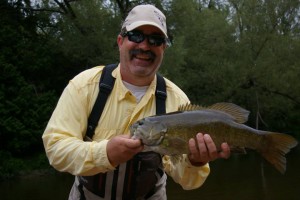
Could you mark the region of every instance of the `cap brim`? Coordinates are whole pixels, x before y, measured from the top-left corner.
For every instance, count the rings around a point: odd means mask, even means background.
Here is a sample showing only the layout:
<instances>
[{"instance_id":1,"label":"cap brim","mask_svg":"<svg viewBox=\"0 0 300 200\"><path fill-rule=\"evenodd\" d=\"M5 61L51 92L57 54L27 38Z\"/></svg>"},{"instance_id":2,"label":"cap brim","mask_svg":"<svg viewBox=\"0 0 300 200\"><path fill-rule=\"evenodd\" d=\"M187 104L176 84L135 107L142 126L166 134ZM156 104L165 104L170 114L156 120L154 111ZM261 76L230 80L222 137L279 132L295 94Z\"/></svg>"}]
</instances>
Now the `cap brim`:
<instances>
[{"instance_id":1,"label":"cap brim","mask_svg":"<svg viewBox=\"0 0 300 200\"><path fill-rule=\"evenodd\" d=\"M168 36L162 28L155 23L154 22L144 21L138 21L136 22L135 22L131 24L126 26L126 30L129 31L131 31L141 26L145 25L149 25L157 27L165 36L167 39L168 37Z\"/></svg>"}]
</instances>

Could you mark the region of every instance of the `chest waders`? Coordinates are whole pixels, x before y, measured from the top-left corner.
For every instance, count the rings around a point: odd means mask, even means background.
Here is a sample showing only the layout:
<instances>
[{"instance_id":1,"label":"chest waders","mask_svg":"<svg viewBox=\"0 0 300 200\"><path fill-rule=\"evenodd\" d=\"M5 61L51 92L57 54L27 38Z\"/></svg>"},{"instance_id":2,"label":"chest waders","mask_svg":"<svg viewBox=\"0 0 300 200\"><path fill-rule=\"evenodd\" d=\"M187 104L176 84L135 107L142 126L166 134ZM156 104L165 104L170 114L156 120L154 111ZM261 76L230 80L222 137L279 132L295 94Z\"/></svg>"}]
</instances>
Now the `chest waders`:
<instances>
[{"instance_id":1,"label":"chest waders","mask_svg":"<svg viewBox=\"0 0 300 200\"><path fill-rule=\"evenodd\" d=\"M161 155L154 152L140 152L127 162L118 166L115 170L104 173L100 173L93 176L78 176L79 182L80 200L86 200L84 193L83 187L99 197L112 200L116 200L120 196L126 200L133 200L143 198L147 199L155 193L155 185L157 182L164 174ZM106 102L114 86L115 79L111 74L113 70L117 67L117 64L112 64L104 67L99 84L99 93L88 120L88 125L86 135L89 141L93 138L94 132L100 118ZM157 84L155 93L156 101L156 114L164 114L166 111L165 104L166 96L166 85L163 77L157 74Z\"/></svg>"}]
</instances>

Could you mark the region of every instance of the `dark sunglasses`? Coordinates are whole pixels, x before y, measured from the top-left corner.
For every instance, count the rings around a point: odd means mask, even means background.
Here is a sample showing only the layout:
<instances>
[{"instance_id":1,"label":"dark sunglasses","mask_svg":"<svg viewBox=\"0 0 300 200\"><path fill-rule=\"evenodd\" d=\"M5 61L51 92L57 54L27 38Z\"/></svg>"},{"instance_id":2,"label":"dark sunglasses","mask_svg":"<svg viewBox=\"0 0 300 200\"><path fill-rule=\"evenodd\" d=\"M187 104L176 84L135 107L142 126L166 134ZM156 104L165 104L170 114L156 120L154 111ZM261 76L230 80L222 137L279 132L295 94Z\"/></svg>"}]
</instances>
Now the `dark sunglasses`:
<instances>
[{"instance_id":1,"label":"dark sunglasses","mask_svg":"<svg viewBox=\"0 0 300 200\"><path fill-rule=\"evenodd\" d=\"M127 36L129 41L137 43L139 43L143 42L146 38L148 39L148 43L152 46L162 46L160 45L167 43L168 45L168 39L163 36L159 35L146 35L139 31L129 31L121 34L122 37L126 37Z\"/></svg>"}]
</instances>

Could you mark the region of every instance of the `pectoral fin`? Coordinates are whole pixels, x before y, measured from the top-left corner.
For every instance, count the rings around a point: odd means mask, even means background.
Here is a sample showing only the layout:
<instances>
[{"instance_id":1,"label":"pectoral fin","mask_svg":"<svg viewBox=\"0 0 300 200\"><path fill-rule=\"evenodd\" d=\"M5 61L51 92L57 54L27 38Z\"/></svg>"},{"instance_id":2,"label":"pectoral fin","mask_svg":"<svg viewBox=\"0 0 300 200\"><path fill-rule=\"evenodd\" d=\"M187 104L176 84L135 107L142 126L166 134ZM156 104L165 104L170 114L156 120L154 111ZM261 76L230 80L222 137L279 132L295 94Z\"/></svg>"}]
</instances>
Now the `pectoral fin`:
<instances>
[{"instance_id":1,"label":"pectoral fin","mask_svg":"<svg viewBox=\"0 0 300 200\"><path fill-rule=\"evenodd\" d=\"M187 142L182 139L178 137L172 137L167 139L168 144L167 144L169 148L171 148L173 152L173 155L177 155L184 154L188 153L188 146Z\"/></svg>"},{"instance_id":2,"label":"pectoral fin","mask_svg":"<svg viewBox=\"0 0 300 200\"><path fill-rule=\"evenodd\" d=\"M179 163L182 158L182 156L180 155L172 155L174 156L170 156L170 159L171 161L174 165L178 163L178 161Z\"/></svg>"}]
</instances>

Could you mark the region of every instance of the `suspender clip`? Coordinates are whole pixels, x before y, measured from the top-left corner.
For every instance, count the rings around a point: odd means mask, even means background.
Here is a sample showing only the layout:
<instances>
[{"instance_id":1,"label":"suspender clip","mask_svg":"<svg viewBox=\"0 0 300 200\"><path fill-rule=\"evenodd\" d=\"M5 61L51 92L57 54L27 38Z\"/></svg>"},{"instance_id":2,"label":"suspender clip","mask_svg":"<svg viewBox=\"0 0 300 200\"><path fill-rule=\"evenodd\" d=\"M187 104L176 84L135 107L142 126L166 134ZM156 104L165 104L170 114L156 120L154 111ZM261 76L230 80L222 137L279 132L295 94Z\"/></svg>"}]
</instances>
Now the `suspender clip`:
<instances>
[{"instance_id":1,"label":"suspender clip","mask_svg":"<svg viewBox=\"0 0 300 200\"><path fill-rule=\"evenodd\" d=\"M113 87L109 85L104 83L100 83L100 91L105 93L108 94L112 91Z\"/></svg>"},{"instance_id":2,"label":"suspender clip","mask_svg":"<svg viewBox=\"0 0 300 200\"><path fill-rule=\"evenodd\" d=\"M159 90L157 90L156 93L157 98L164 100L166 100L167 96L166 92Z\"/></svg>"}]
</instances>

